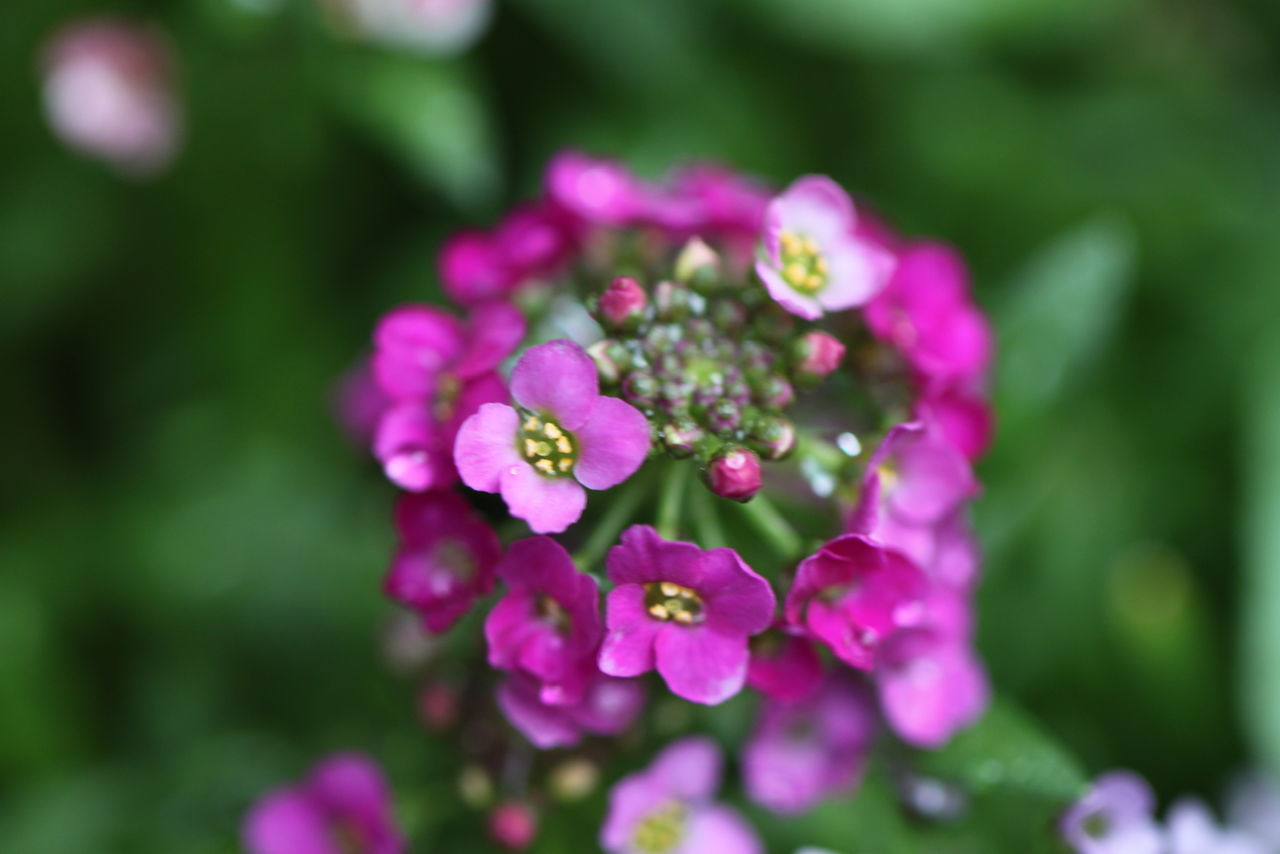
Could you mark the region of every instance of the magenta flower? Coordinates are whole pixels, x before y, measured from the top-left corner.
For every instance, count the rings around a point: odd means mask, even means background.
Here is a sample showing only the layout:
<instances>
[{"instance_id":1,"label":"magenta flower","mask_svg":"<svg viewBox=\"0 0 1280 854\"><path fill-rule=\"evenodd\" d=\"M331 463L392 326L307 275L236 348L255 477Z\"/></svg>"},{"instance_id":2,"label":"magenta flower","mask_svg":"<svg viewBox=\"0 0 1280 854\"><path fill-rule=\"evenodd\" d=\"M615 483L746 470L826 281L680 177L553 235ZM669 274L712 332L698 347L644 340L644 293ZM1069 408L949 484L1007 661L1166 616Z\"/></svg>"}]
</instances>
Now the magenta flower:
<instances>
[{"instance_id":1,"label":"magenta flower","mask_svg":"<svg viewBox=\"0 0 1280 854\"><path fill-rule=\"evenodd\" d=\"M886 640L878 656L875 677L881 705L888 723L903 740L918 747L935 748L944 745L954 733L972 724L987 707L990 692L984 669L971 647L971 609L961 594L938 585L926 604L923 616L916 625L900 630Z\"/></svg>"},{"instance_id":2,"label":"magenta flower","mask_svg":"<svg viewBox=\"0 0 1280 854\"><path fill-rule=\"evenodd\" d=\"M246 816L242 830L244 847L252 854L400 854L407 849L392 815L390 792L377 765L367 757L357 754L337 754L320 761L302 783L268 792L257 801Z\"/></svg>"},{"instance_id":3,"label":"magenta flower","mask_svg":"<svg viewBox=\"0 0 1280 854\"><path fill-rule=\"evenodd\" d=\"M586 502L585 488L605 490L627 479L641 466L649 450L649 423L642 413L620 399L599 395L599 382L594 362L578 345L564 339L529 348L516 364L511 379L511 394L520 410L502 403L486 403L462 425L454 447L454 459L464 484L475 490L501 493L511 515L526 520L533 532L560 533L580 517Z\"/></svg>"},{"instance_id":4,"label":"magenta flower","mask_svg":"<svg viewBox=\"0 0 1280 854\"><path fill-rule=\"evenodd\" d=\"M590 157L577 151L565 151L556 155L548 165L545 181L547 194L554 203L589 224L613 227L628 225L639 215L645 205L643 185L624 167L613 161Z\"/></svg>"},{"instance_id":5,"label":"magenta flower","mask_svg":"<svg viewBox=\"0 0 1280 854\"><path fill-rule=\"evenodd\" d=\"M1154 817L1154 798L1148 785L1141 777L1127 771L1115 771L1098 777L1084 796L1063 814L1058 827L1063 837L1078 854L1161 854L1164 850L1161 831Z\"/></svg>"},{"instance_id":6,"label":"magenta flower","mask_svg":"<svg viewBox=\"0 0 1280 854\"><path fill-rule=\"evenodd\" d=\"M541 701L550 705L570 705L580 703L588 684L602 632L598 588L592 576L578 571L566 549L548 537L531 537L511 544L496 570L510 590L494 607L484 624L490 665L501 669L525 673L539 681Z\"/></svg>"},{"instance_id":7,"label":"magenta flower","mask_svg":"<svg viewBox=\"0 0 1280 854\"><path fill-rule=\"evenodd\" d=\"M434 633L444 632L469 610L475 599L488 594L493 586L494 568L501 554L501 546L496 534L483 519L473 512L465 500L452 491L402 495L395 507L395 525L401 540L384 585L385 594L418 612L427 630Z\"/></svg>"},{"instance_id":8,"label":"magenta flower","mask_svg":"<svg viewBox=\"0 0 1280 854\"><path fill-rule=\"evenodd\" d=\"M761 854L763 847L753 830L736 811L712 800L720 782L722 758L719 748L707 738L689 737L667 746L646 769L627 776L617 783L610 794L609 808L600 838L601 847L610 854Z\"/></svg>"},{"instance_id":9,"label":"magenta flower","mask_svg":"<svg viewBox=\"0 0 1280 854\"><path fill-rule=\"evenodd\" d=\"M620 545L612 548L607 557L608 576L617 586L608 594L606 606L607 633L599 655L600 669L613 676L635 676L656 668L673 693L693 702L717 705L740 691L746 679L749 658L747 638L769 627L776 601L768 582L747 566L733 549L721 548L704 551L691 543L663 540L652 527L636 525L623 532Z\"/></svg>"},{"instance_id":10,"label":"magenta flower","mask_svg":"<svg viewBox=\"0 0 1280 854\"><path fill-rule=\"evenodd\" d=\"M57 33L45 51L43 91L45 110L52 129L68 146L114 165L123 172L135 176L151 175L167 166L176 151L181 129L180 109L174 94L174 71L170 45L162 33L149 27L106 18L77 21Z\"/></svg>"},{"instance_id":11,"label":"magenta flower","mask_svg":"<svg viewBox=\"0 0 1280 854\"><path fill-rule=\"evenodd\" d=\"M523 315L510 304L495 302L474 308L466 326L446 312L430 306L406 305L383 316L374 333L375 350L371 364L378 386L391 403L381 417L374 439L374 451L390 480L406 490L421 491L451 485L457 476L452 459L453 442L461 424L483 404L507 399L505 385L494 369L517 345L526 331Z\"/></svg>"},{"instance_id":12,"label":"magenta flower","mask_svg":"<svg viewBox=\"0 0 1280 854\"><path fill-rule=\"evenodd\" d=\"M491 235L479 230L465 230L452 235L441 248L437 260L438 271L445 293L455 301L463 305L472 305L502 299L508 296L515 282L496 241Z\"/></svg>"},{"instance_id":13,"label":"magenta flower","mask_svg":"<svg viewBox=\"0 0 1280 854\"><path fill-rule=\"evenodd\" d=\"M923 612L922 600L927 589L926 578L919 568L901 553L883 546L864 535L850 534L832 540L800 563L795 580L786 600L786 618L791 624L804 627L825 644L842 660L856 668L867 670L873 668L879 647L895 632L918 622Z\"/></svg>"},{"instance_id":14,"label":"magenta flower","mask_svg":"<svg viewBox=\"0 0 1280 854\"><path fill-rule=\"evenodd\" d=\"M776 622L769 630L752 638L750 644L750 659L746 684L768 697L789 702L804 699L815 693L822 681L823 667L821 656L813 643L802 630Z\"/></svg>"},{"instance_id":15,"label":"magenta flower","mask_svg":"<svg viewBox=\"0 0 1280 854\"><path fill-rule=\"evenodd\" d=\"M972 461L981 457L989 446L995 425L990 403L979 393L956 384L944 385L935 383L925 389L915 406L915 416L917 420L936 423L945 439Z\"/></svg>"},{"instance_id":16,"label":"magenta flower","mask_svg":"<svg viewBox=\"0 0 1280 854\"><path fill-rule=\"evenodd\" d=\"M875 337L891 344L902 353L917 374L929 381L972 380L980 378L989 363L992 347L990 331L985 316L970 302L967 270L961 257L951 248L936 244L922 243L909 246L898 254L898 264L886 288L864 308L868 326Z\"/></svg>"},{"instance_id":17,"label":"magenta flower","mask_svg":"<svg viewBox=\"0 0 1280 854\"><path fill-rule=\"evenodd\" d=\"M639 680L619 679L604 675L593 666L587 670L586 687L581 700L573 705L549 705L542 700L543 691L537 680L521 673L512 673L497 689L497 701L508 721L536 747L543 750L577 745L585 734L616 735L629 728L642 711L644 703L644 687Z\"/></svg>"},{"instance_id":18,"label":"magenta flower","mask_svg":"<svg viewBox=\"0 0 1280 854\"><path fill-rule=\"evenodd\" d=\"M936 425L925 422L911 422L893 427L868 461L859 502L850 522L850 531L867 534L882 544L901 550L922 567L929 568L935 557L938 528L943 521L955 515L966 501L977 493L978 485L968 461L945 437Z\"/></svg>"},{"instance_id":19,"label":"magenta flower","mask_svg":"<svg viewBox=\"0 0 1280 854\"><path fill-rule=\"evenodd\" d=\"M768 700L762 705L757 726L743 752L743 774L747 792L753 801L776 812L790 814L805 812L818 804L823 798L850 790L859 779L878 728L876 707L865 685L850 678L846 672L829 675L816 695L798 703Z\"/></svg>"},{"instance_id":20,"label":"magenta flower","mask_svg":"<svg viewBox=\"0 0 1280 854\"><path fill-rule=\"evenodd\" d=\"M789 312L807 319L816 319L826 311L836 311L863 305L884 287L893 269L893 255L855 233L855 212L847 193L828 177L811 175L799 178L769 204L765 215L762 257L756 262L756 272L771 296Z\"/></svg>"}]
</instances>

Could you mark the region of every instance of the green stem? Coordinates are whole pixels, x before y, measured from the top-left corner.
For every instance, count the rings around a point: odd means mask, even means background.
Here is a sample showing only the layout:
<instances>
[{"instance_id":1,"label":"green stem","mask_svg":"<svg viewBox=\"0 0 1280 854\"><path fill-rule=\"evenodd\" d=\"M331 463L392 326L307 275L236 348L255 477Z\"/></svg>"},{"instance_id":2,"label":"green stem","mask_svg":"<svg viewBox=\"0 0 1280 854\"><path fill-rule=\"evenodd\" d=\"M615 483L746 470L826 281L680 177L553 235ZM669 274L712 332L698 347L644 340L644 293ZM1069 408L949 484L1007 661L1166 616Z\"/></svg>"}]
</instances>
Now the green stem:
<instances>
[{"instance_id":1,"label":"green stem","mask_svg":"<svg viewBox=\"0 0 1280 854\"><path fill-rule=\"evenodd\" d=\"M802 539L771 502L763 494L758 494L741 506L745 517L778 554L788 561L800 558L803 547Z\"/></svg>"},{"instance_id":2,"label":"green stem","mask_svg":"<svg viewBox=\"0 0 1280 854\"><path fill-rule=\"evenodd\" d=\"M662 486L657 513L656 527L660 536L668 540L676 539L679 535L680 527L680 515L687 484L692 467L692 463L676 461L665 468L666 479Z\"/></svg>"},{"instance_id":3,"label":"green stem","mask_svg":"<svg viewBox=\"0 0 1280 854\"><path fill-rule=\"evenodd\" d=\"M646 473L638 473L619 489L613 502L596 524L590 536L574 555L574 562L581 571L590 571L601 558L607 549L616 542L619 533L634 516L642 500L648 496L651 477Z\"/></svg>"},{"instance_id":4,"label":"green stem","mask_svg":"<svg viewBox=\"0 0 1280 854\"><path fill-rule=\"evenodd\" d=\"M715 504L715 497L707 489L695 489L693 494L692 511L693 521L698 534L699 544L704 548L710 549L727 546L727 542Z\"/></svg>"}]
</instances>

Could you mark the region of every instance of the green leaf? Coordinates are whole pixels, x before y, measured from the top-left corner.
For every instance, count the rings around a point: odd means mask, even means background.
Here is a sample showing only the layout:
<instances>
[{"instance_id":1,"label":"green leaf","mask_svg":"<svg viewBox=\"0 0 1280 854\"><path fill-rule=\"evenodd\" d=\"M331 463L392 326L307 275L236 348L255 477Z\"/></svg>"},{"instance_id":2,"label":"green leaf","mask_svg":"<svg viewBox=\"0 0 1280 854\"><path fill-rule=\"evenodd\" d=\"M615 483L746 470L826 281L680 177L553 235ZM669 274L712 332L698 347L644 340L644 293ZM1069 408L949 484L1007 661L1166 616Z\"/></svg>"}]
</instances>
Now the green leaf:
<instances>
[{"instance_id":1,"label":"green leaf","mask_svg":"<svg viewBox=\"0 0 1280 854\"><path fill-rule=\"evenodd\" d=\"M962 784L975 794L1017 794L1034 796L1066 803L1078 798L1088 781L1080 765L1068 751L1045 732L1024 712L1005 700L997 700L977 724L955 736L947 746L937 751L919 754L917 765L920 771Z\"/></svg>"}]
</instances>

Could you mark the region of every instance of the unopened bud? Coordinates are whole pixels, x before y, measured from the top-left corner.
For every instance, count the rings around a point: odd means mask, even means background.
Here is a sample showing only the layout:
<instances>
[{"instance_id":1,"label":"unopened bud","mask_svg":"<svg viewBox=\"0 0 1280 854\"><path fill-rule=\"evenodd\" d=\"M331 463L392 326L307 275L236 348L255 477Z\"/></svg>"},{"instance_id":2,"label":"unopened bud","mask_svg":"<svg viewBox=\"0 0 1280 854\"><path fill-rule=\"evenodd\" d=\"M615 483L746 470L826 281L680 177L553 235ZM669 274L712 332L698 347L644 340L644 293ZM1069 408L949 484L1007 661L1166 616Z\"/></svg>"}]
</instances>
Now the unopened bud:
<instances>
[{"instance_id":1,"label":"unopened bud","mask_svg":"<svg viewBox=\"0 0 1280 854\"><path fill-rule=\"evenodd\" d=\"M551 770L548 781L551 794L562 801L574 801L582 799L592 793L598 784L600 774L597 765L584 758L576 757L558 764Z\"/></svg>"},{"instance_id":2,"label":"unopened bud","mask_svg":"<svg viewBox=\"0 0 1280 854\"><path fill-rule=\"evenodd\" d=\"M770 374L755 385L754 398L759 405L767 409L778 410L786 409L796 399L792 384L779 374Z\"/></svg>"},{"instance_id":3,"label":"unopened bud","mask_svg":"<svg viewBox=\"0 0 1280 854\"><path fill-rule=\"evenodd\" d=\"M700 292L707 292L715 289L720 280L720 259L717 253L701 239L695 237L686 244L677 257L675 264L675 275L678 280L688 284Z\"/></svg>"},{"instance_id":4,"label":"unopened bud","mask_svg":"<svg viewBox=\"0 0 1280 854\"><path fill-rule=\"evenodd\" d=\"M829 334L819 331L810 331L800 339L795 348L796 353L795 374L797 380L806 385L815 385L835 371L843 359L846 351L845 345Z\"/></svg>"},{"instance_id":5,"label":"unopened bud","mask_svg":"<svg viewBox=\"0 0 1280 854\"><path fill-rule=\"evenodd\" d=\"M650 373L643 371L633 371L622 381L622 390L624 398L629 402L640 407L650 407L654 404L659 385L656 380Z\"/></svg>"},{"instance_id":6,"label":"unopened bud","mask_svg":"<svg viewBox=\"0 0 1280 854\"><path fill-rule=\"evenodd\" d=\"M621 346L617 342L610 339L604 339L594 343L587 348L587 352L595 363L598 375L605 384L612 384L618 382L621 376L624 365L614 358L617 348Z\"/></svg>"},{"instance_id":7,"label":"unopened bud","mask_svg":"<svg viewBox=\"0 0 1280 854\"><path fill-rule=\"evenodd\" d=\"M537 837L537 818L531 807L522 802L510 801L497 805L489 814L489 831L492 838L500 845L509 850L518 851L528 848Z\"/></svg>"},{"instance_id":8,"label":"unopened bud","mask_svg":"<svg viewBox=\"0 0 1280 854\"><path fill-rule=\"evenodd\" d=\"M683 333L679 326L667 324L660 324L654 326L644 334L642 345L645 354L650 359L656 361L666 354L676 352L676 346L682 339Z\"/></svg>"},{"instance_id":9,"label":"unopened bud","mask_svg":"<svg viewBox=\"0 0 1280 854\"><path fill-rule=\"evenodd\" d=\"M634 278L627 276L619 276L614 279L600 296L597 305L597 317L605 327L614 331L623 331L635 329L643 317L648 301L645 291Z\"/></svg>"},{"instance_id":10,"label":"unopened bud","mask_svg":"<svg viewBox=\"0 0 1280 854\"><path fill-rule=\"evenodd\" d=\"M719 496L740 502L747 502L762 486L760 460L756 453L744 448L734 447L720 453L712 460L705 470L704 477L708 488Z\"/></svg>"},{"instance_id":11,"label":"unopened bud","mask_svg":"<svg viewBox=\"0 0 1280 854\"><path fill-rule=\"evenodd\" d=\"M670 322L683 320L688 314L690 306L690 291L684 284L673 281L661 281L654 288L654 302L655 312L659 320Z\"/></svg>"},{"instance_id":12,"label":"unopened bud","mask_svg":"<svg viewBox=\"0 0 1280 854\"><path fill-rule=\"evenodd\" d=\"M458 719L459 709L459 696L455 686L446 681L434 681L426 684L419 690L418 705L419 718L428 729L437 732L444 732L451 728Z\"/></svg>"},{"instance_id":13,"label":"unopened bud","mask_svg":"<svg viewBox=\"0 0 1280 854\"><path fill-rule=\"evenodd\" d=\"M776 460L786 457L794 448L796 439L795 427L790 419L776 415L762 415L755 419L750 430L749 442L752 448L761 454L765 459Z\"/></svg>"},{"instance_id":14,"label":"unopened bud","mask_svg":"<svg viewBox=\"0 0 1280 854\"><path fill-rule=\"evenodd\" d=\"M661 430L661 441L670 456L678 458L684 458L690 456L696 451L698 443L705 437L704 429L691 418L686 416L675 418L664 425Z\"/></svg>"},{"instance_id":15,"label":"unopened bud","mask_svg":"<svg viewBox=\"0 0 1280 854\"><path fill-rule=\"evenodd\" d=\"M708 409L706 415L706 422L712 431L722 436L727 437L733 434L742 423L742 409L730 399L722 398L713 403Z\"/></svg>"},{"instance_id":16,"label":"unopened bud","mask_svg":"<svg viewBox=\"0 0 1280 854\"><path fill-rule=\"evenodd\" d=\"M723 297L713 301L709 309L709 316L712 321L721 331L732 334L740 332L745 325L747 318L747 309L739 300L727 297Z\"/></svg>"}]
</instances>

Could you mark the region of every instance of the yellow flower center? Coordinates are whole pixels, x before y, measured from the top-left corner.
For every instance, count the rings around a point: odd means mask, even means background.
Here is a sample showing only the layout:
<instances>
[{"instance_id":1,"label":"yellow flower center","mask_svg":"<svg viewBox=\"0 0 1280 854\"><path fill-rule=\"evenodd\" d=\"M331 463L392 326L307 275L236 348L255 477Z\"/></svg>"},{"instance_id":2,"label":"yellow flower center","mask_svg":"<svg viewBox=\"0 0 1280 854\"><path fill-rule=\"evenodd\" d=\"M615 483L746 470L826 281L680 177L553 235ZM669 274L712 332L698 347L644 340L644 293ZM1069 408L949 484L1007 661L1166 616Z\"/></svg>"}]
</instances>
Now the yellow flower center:
<instances>
[{"instance_id":1,"label":"yellow flower center","mask_svg":"<svg viewBox=\"0 0 1280 854\"><path fill-rule=\"evenodd\" d=\"M647 613L653 618L664 621L672 620L683 625L688 625L700 622L704 619L702 599L694 591L671 582L653 582L645 585L646 595L645 600Z\"/></svg>"},{"instance_id":2,"label":"yellow flower center","mask_svg":"<svg viewBox=\"0 0 1280 854\"><path fill-rule=\"evenodd\" d=\"M780 235L781 261L781 276L793 288L801 293L812 294L820 290L827 284L828 270L828 262L815 238L788 230L783 230Z\"/></svg>"},{"instance_id":3,"label":"yellow flower center","mask_svg":"<svg viewBox=\"0 0 1280 854\"><path fill-rule=\"evenodd\" d=\"M634 848L646 854L663 854L672 850L685 836L686 810L683 804L677 801L672 801L649 813L636 827L633 839Z\"/></svg>"},{"instance_id":4,"label":"yellow flower center","mask_svg":"<svg viewBox=\"0 0 1280 854\"><path fill-rule=\"evenodd\" d=\"M541 474L551 477L561 477L571 473L577 457L576 448L572 436L554 421L531 413L525 419L521 426L517 441L519 453Z\"/></svg>"}]
</instances>

